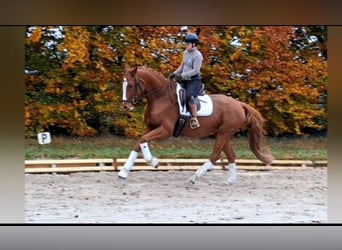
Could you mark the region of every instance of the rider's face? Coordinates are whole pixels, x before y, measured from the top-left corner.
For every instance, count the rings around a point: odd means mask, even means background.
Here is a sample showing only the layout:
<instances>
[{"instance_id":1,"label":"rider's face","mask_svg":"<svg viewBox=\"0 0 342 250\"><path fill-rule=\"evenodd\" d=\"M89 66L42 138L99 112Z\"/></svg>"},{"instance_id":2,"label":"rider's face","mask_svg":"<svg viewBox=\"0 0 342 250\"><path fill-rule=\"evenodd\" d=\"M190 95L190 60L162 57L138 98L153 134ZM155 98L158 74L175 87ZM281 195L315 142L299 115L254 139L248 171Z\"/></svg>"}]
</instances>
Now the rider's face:
<instances>
[{"instance_id":1,"label":"rider's face","mask_svg":"<svg viewBox=\"0 0 342 250\"><path fill-rule=\"evenodd\" d=\"M189 50L193 48L193 47L192 43L185 43L185 46L186 50Z\"/></svg>"}]
</instances>

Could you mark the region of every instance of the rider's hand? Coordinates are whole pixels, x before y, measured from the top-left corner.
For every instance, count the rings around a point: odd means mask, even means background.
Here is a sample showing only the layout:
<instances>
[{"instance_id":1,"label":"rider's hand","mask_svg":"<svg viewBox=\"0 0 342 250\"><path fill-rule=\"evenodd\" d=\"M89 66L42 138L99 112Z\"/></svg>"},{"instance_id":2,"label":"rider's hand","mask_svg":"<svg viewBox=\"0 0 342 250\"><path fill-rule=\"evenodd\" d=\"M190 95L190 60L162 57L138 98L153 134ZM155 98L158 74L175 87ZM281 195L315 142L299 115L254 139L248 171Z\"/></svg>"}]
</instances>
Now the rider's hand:
<instances>
[{"instance_id":1,"label":"rider's hand","mask_svg":"<svg viewBox=\"0 0 342 250\"><path fill-rule=\"evenodd\" d=\"M171 73L168 78L169 80L173 80L171 79L175 78L176 74L175 73Z\"/></svg>"},{"instance_id":2,"label":"rider's hand","mask_svg":"<svg viewBox=\"0 0 342 250\"><path fill-rule=\"evenodd\" d=\"M177 73L179 74L175 74L175 80L178 82L182 81L182 78L181 73Z\"/></svg>"}]
</instances>

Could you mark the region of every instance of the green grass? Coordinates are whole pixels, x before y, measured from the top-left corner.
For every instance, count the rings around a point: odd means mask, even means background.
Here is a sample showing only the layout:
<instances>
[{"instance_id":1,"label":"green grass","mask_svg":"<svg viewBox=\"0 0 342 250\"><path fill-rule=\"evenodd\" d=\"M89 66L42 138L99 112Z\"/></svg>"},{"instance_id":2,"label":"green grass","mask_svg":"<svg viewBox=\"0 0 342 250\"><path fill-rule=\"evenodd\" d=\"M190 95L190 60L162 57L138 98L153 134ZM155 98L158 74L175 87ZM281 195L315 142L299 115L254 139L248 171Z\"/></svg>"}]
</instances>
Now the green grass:
<instances>
[{"instance_id":1,"label":"green grass","mask_svg":"<svg viewBox=\"0 0 342 250\"><path fill-rule=\"evenodd\" d=\"M25 139L25 155L26 159L60 159L83 158L127 158L132 148L138 141L137 139L127 139L122 137L112 136L106 136L85 138L71 137L54 137L53 135L51 144L43 145L39 145L36 139ZM327 137L299 137L271 138L267 137L265 141L265 146L270 149L275 158L279 160L284 159L312 160L327 160ZM169 139L151 143L150 148L153 155L162 158L209 158L213 148L214 138L197 139L183 138L169 138ZM247 136L240 136L233 139L232 144L238 159L257 159L249 148Z\"/></svg>"}]
</instances>

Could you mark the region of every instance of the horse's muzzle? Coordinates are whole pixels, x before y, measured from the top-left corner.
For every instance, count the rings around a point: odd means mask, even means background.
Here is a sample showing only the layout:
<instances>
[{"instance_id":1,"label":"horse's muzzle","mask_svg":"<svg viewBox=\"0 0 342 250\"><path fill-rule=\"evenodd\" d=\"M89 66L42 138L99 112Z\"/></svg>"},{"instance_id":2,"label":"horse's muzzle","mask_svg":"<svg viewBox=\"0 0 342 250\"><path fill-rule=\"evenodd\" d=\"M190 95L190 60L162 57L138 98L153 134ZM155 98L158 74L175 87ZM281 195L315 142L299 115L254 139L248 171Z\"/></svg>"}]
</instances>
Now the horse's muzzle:
<instances>
[{"instance_id":1,"label":"horse's muzzle","mask_svg":"<svg viewBox=\"0 0 342 250\"><path fill-rule=\"evenodd\" d=\"M125 112L128 112L133 111L134 107L131 102L122 102L122 107Z\"/></svg>"}]
</instances>

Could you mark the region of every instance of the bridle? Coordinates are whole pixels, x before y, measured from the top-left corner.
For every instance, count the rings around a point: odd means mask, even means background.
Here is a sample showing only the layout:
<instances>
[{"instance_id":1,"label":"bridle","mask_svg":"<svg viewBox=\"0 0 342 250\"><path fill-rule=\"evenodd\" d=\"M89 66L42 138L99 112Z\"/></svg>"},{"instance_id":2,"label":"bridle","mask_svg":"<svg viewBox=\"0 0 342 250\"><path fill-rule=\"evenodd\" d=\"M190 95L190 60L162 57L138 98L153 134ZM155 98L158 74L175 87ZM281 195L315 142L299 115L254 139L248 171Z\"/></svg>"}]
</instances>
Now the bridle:
<instances>
[{"instance_id":1,"label":"bridle","mask_svg":"<svg viewBox=\"0 0 342 250\"><path fill-rule=\"evenodd\" d=\"M134 105L136 105L138 103L139 99L143 99L141 98L147 94L138 96L138 90L140 90L142 94L144 91L140 84L141 80L137 78L136 74L134 78L135 80L134 87L134 91L135 93L131 98L127 99L126 94L126 92L123 97L122 102L128 102ZM127 88L128 84L126 77L125 79L124 77L124 84L123 82L124 88ZM127 91L125 90L124 90L125 92Z\"/></svg>"},{"instance_id":2,"label":"bridle","mask_svg":"<svg viewBox=\"0 0 342 250\"><path fill-rule=\"evenodd\" d=\"M145 91L143 87L141 87L141 84L145 85L145 84L141 82L143 81L136 76L138 75L135 75L134 78L134 94L131 98L127 98L126 95L126 90L124 90L124 95L122 101L124 103L132 103L130 104L135 105L144 97L146 97L155 93L166 87L168 87L169 91L168 91L171 102L173 102L172 99L171 95L172 89L172 82L170 81L168 85L155 89L152 90L148 92L144 93L146 91L146 87L145 86ZM126 89L128 85L128 83L127 78L124 78L123 88ZM141 94L139 95L138 91L140 91Z\"/></svg>"}]
</instances>

